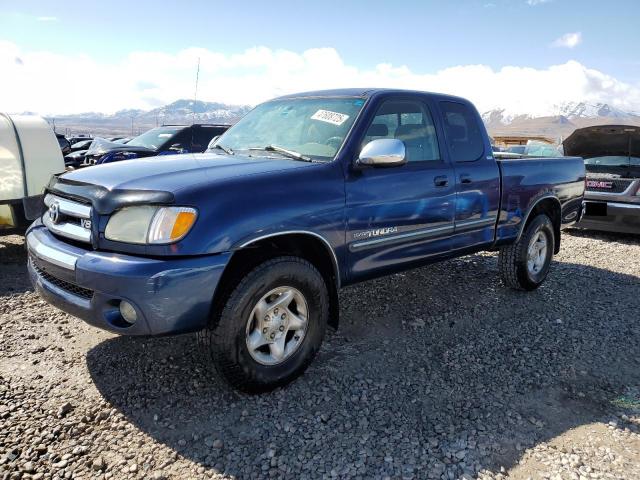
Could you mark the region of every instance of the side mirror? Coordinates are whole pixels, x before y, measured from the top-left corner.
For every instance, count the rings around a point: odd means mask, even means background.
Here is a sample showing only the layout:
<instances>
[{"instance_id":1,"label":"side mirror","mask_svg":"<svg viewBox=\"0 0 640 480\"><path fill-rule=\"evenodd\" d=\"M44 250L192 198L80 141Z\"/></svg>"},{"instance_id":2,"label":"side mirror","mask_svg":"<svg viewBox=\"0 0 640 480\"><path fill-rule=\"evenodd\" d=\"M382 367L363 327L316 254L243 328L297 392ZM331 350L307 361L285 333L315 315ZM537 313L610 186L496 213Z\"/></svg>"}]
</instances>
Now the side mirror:
<instances>
[{"instance_id":1,"label":"side mirror","mask_svg":"<svg viewBox=\"0 0 640 480\"><path fill-rule=\"evenodd\" d=\"M390 167L402 165L406 163L406 149L403 141L396 139L376 139L365 145L362 150L356 164L377 167Z\"/></svg>"}]
</instances>

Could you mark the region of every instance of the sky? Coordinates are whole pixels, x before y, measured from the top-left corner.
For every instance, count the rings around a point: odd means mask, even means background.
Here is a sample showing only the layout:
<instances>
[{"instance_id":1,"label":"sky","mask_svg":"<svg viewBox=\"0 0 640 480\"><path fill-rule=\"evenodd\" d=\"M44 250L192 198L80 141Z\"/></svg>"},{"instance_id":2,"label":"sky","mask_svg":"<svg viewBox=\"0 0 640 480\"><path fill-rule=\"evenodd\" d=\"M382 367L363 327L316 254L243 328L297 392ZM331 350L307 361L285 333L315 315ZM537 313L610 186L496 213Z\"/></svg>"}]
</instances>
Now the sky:
<instances>
[{"instance_id":1,"label":"sky","mask_svg":"<svg viewBox=\"0 0 640 480\"><path fill-rule=\"evenodd\" d=\"M408 88L457 94L470 98L483 111L499 107L515 113L543 114L563 102L603 102L622 109L640 112L640 28L640 0L458 0L441 1L415 0L390 1L368 0L278 1L122 1L96 2L0 0L0 110L15 112L29 111L49 115L97 111L108 113L127 108L151 109L181 98L194 98L196 67L200 60L198 100L252 105L281 94L314 89L345 87L383 87Z\"/></svg>"}]
</instances>

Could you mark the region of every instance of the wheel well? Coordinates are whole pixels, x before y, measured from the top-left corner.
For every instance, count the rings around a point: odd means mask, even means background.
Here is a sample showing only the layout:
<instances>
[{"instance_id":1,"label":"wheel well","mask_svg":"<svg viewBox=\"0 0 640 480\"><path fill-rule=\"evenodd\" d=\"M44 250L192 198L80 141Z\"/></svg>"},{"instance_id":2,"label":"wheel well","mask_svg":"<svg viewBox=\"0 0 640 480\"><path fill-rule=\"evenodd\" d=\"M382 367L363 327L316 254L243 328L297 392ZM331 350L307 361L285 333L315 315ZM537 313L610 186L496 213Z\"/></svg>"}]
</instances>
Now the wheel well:
<instances>
[{"instance_id":1,"label":"wheel well","mask_svg":"<svg viewBox=\"0 0 640 480\"><path fill-rule=\"evenodd\" d=\"M214 312L223 307L227 299L239 281L258 265L272 258L285 255L291 255L303 258L313 264L323 277L328 289L330 302L329 325L334 328L338 327L339 306L338 297L338 290L340 282L338 266L330 246L320 239L311 234L293 233L270 237L258 240L235 251L225 269L218 284L219 286L214 298L213 307Z\"/></svg>"},{"instance_id":2,"label":"wheel well","mask_svg":"<svg viewBox=\"0 0 640 480\"><path fill-rule=\"evenodd\" d=\"M555 241L554 250L555 255L559 252L560 245L561 225L561 208L558 200L550 197L541 200L535 205L528 215L527 220L521 232L521 235L534 218L540 214L546 214L551 220L553 225Z\"/></svg>"}]
</instances>

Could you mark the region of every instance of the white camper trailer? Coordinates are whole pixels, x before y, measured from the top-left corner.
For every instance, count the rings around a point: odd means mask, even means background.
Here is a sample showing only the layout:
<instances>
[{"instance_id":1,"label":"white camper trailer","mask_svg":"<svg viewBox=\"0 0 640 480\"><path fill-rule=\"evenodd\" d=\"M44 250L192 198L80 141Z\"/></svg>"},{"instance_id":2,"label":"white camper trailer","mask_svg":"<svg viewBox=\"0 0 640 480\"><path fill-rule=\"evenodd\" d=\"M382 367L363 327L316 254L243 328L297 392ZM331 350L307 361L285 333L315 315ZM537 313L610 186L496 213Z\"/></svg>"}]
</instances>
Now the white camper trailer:
<instances>
[{"instance_id":1,"label":"white camper trailer","mask_svg":"<svg viewBox=\"0 0 640 480\"><path fill-rule=\"evenodd\" d=\"M58 174L65 170L64 160L56 137L50 126L43 118L36 116L22 116L0 113L0 234L23 231L41 212L43 191L53 174Z\"/></svg>"}]
</instances>

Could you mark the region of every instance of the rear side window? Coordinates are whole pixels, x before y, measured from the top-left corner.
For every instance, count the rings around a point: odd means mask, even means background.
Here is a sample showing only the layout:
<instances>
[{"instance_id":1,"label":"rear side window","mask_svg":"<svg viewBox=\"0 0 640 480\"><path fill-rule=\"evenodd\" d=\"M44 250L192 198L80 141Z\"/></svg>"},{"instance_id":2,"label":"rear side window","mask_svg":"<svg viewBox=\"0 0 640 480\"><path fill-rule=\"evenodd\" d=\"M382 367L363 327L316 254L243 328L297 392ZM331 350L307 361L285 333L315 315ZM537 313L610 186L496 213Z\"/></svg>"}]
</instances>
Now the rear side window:
<instances>
[{"instance_id":1,"label":"rear side window","mask_svg":"<svg viewBox=\"0 0 640 480\"><path fill-rule=\"evenodd\" d=\"M478 160L482 155L484 151L484 143L482 133L475 114L470 108L463 104L454 102L449 102L445 101L440 103L441 108L443 115L446 140L453 160L459 162L466 162Z\"/></svg>"},{"instance_id":2,"label":"rear side window","mask_svg":"<svg viewBox=\"0 0 640 480\"><path fill-rule=\"evenodd\" d=\"M224 128L208 127L193 127L193 138L192 151L197 152L203 152L207 147L214 136L222 134L225 130Z\"/></svg>"},{"instance_id":3,"label":"rear side window","mask_svg":"<svg viewBox=\"0 0 640 480\"><path fill-rule=\"evenodd\" d=\"M162 148L164 149L168 149L172 147L180 149L191 149L191 140L192 128L185 128L177 133L169 137L165 143Z\"/></svg>"}]
</instances>

